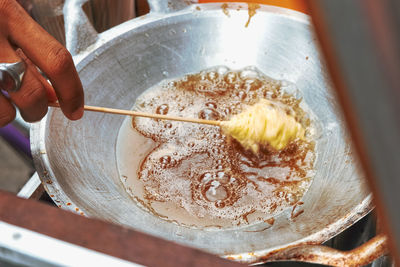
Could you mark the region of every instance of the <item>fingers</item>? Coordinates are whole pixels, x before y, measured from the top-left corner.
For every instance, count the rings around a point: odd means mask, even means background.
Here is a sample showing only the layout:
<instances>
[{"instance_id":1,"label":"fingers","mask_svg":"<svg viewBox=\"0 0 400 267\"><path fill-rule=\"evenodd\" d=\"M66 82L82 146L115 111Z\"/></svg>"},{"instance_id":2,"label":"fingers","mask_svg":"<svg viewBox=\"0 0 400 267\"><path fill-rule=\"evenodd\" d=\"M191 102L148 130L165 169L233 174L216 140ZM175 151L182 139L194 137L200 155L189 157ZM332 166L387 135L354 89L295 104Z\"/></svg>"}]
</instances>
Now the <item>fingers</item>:
<instances>
[{"instance_id":1,"label":"fingers","mask_svg":"<svg viewBox=\"0 0 400 267\"><path fill-rule=\"evenodd\" d=\"M30 18L20 6L16 4L14 5L10 4L7 8L7 21L9 30L7 33L9 39L12 43L21 48L28 58L36 65L47 75L53 86L64 114L71 119L78 119L82 117L83 113L83 106L84 98L82 85L70 54L67 50L44 30L34 21Z\"/></svg>"},{"instance_id":2,"label":"fingers","mask_svg":"<svg viewBox=\"0 0 400 267\"><path fill-rule=\"evenodd\" d=\"M36 68L33 66L28 64L19 90L15 92L9 92L10 99L12 100L19 109L22 117L25 121L32 122L37 121L44 117L47 112L48 106L48 99L46 90L44 86L41 81L37 78L35 74ZM16 62L21 60L11 46L3 43L2 50L0 54L1 59L10 62Z\"/></svg>"},{"instance_id":3,"label":"fingers","mask_svg":"<svg viewBox=\"0 0 400 267\"><path fill-rule=\"evenodd\" d=\"M9 94L11 99L18 107L20 111L22 117L25 121L29 122L33 122L38 121L46 115L48 108L48 103L47 94L46 90L43 85L35 76L31 68L29 66L26 71L22 82L21 87L17 92L10 92Z\"/></svg>"},{"instance_id":4,"label":"fingers","mask_svg":"<svg viewBox=\"0 0 400 267\"><path fill-rule=\"evenodd\" d=\"M9 123L13 121L16 115L16 111L15 109L8 99L0 93L0 128L5 126Z\"/></svg>"},{"instance_id":5,"label":"fingers","mask_svg":"<svg viewBox=\"0 0 400 267\"><path fill-rule=\"evenodd\" d=\"M37 68L26 56L21 49L16 49L16 54L25 62L26 66L33 70L35 76L42 84L45 89L46 89L48 102L55 102L57 101L57 97L53 87L52 86L45 77L41 74Z\"/></svg>"}]
</instances>

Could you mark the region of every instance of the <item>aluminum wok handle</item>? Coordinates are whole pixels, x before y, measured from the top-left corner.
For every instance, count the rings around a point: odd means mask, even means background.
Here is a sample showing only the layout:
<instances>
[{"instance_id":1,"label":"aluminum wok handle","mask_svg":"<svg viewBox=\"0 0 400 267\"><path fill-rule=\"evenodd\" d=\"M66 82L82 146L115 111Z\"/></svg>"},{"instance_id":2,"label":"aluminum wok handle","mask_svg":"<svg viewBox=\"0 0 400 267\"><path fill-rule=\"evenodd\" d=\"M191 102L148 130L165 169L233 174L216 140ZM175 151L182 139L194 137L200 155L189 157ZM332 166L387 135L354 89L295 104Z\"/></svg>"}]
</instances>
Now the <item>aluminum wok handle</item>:
<instances>
[{"instance_id":1,"label":"aluminum wok handle","mask_svg":"<svg viewBox=\"0 0 400 267\"><path fill-rule=\"evenodd\" d=\"M96 42L99 38L98 33L90 22L86 14L81 7L90 0L66 0L63 7L66 47L73 56L74 56L85 50ZM164 14L180 10L190 5L191 1L185 0L147 0L150 8L150 15L155 14Z\"/></svg>"},{"instance_id":2,"label":"aluminum wok handle","mask_svg":"<svg viewBox=\"0 0 400 267\"><path fill-rule=\"evenodd\" d=\"M64 4L63 11L64 17L65 31L66 47L73 56L78 54L96 42L98 38L98 34L90 22L82 7L84 3L88 2L88 0L66 0Z\"/></svg>"},{"instance_id":3,"label":"aluminum wok handle","mask_svg":"<svg viewBox=\"0 0 400 267\"><path fill-rule=\"evenodd\" d=\"M274 253L267 258L267 262L284 261L295 261L304 262L334 266L363 266L385 255L389 252L387 235L379 234L362 245L354 249L347 251L342 251L321 245L301 245L284 249Z\"/></svg>"}]
</instances>

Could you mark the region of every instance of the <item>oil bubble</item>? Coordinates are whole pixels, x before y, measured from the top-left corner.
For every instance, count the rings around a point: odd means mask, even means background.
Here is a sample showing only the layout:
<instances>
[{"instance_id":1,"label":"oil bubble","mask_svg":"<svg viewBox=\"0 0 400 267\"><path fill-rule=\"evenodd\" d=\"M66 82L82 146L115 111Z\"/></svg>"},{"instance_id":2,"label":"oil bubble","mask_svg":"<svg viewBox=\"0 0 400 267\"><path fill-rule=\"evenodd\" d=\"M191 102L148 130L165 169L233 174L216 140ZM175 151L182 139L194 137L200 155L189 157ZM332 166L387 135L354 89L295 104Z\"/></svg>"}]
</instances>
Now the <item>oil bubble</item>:
<instances>
[{"instance_id":1,"label":"oil bubble","mask_svg":"<svg viewBox=\"0 0 400 267\"><path fill-rule=\"evenodd\" d=\"M254 70L249 69L245 69L245 70L239 72L239 77L244 80L244 79L251 78L257 78L258 76L258 72Z\"/></svg>"},{"instance_id":2,"label":"oil bubble","mask_svg":"<svg viewBox=\"0 0 400 267\"><path fill-rule=\"evenodd\" d=\"M230 178L229 175L228 175L224 172L223 171L219 171L218 173L217 171L217 177L218 181L219 181L223 183L228 183Z\"/></svg>"},{"instance_id":3,"label":"oil bubble","mask_svg":"<svg viewBox=\"0 0 400 267\"><path fill-rule=\"evenodd\" d=\"M162 157L161 157L159 161L160 161L161 164L165 164L165 165L170 163L171 161L171 157L167 155Z\"/></svg>"},{"instance_id":4,"label":"oil bubble","mask_svg":"<svg viewBox=\"0 0 400 267\"><path fill-rule=\"evenodd\" d=\"M228 193L226 188L218 181L214 181L216 180L212 181L206 186L208 187L205 193L205 198L209 201L214 202L219 200L223 200L227 198L228 197Z\"/></svg>"},{"instance_id":5,"label":"oil bubble","mask_svg":"<svg viewBox=\"0 0 400 267\"><path fill-rule=\"evenodd\" d=\"M216 109L217 108L217 104L214 102L207 102L205 105L206 107L212 109Z\"/></svg>"},{"instance_id":6,"label":"oil bubble","mask_svg":"<svg viewBox=\"0 0 400 267\"><path fill-rule=\"evenodd\" d=\"M215 207L217 208L221 208L225 207L225 203L222 201L219 200L215 202Z\"/></svg>"},{"instance_id":7,"label":"oil bubble","mask_svg":"<svg viewBox=\"0 0 400 267\"><path fill-rule=\"evenodd\" d=\"M175 165L178 163L177 160L173 159L171 159L170 163L171 167L177 166Z\"/></svg>"},{"instance_id":8,"label":"oil bubble","mask_svg":"<svg viewBox=\"0 0 400 267\"><path fill-rule=\"evenodd\" d=\"M165 115L168 113L169 107L167 104L163 104L159 106L158 106L156 110L157 115L158 114Z\"/></svg>"},{"instance_id":9,"label":"oil bubble","mask_svg":"<svg viewBox=\"0 0 400 267\"><path fill-rule=\"evenodd\" d=\"M200 182L205 183L206 183L212 179L212 174L208 172L207 172L203 174L202 174L199 179Z\"/></svg>"},{"instance_id":10,"label":"oil bubble","mask_svg":"<svg viewBox=\"0 0 400 267\"><path fill-rule=\"evenodd\" d=\"M223 75L229 71L229 70L228 68L224 66L221 66L217 68L217 73L221 75Z\"/></svg>"},{"instance_id":11,"label":"oil bubble","mask_svg":"<svg viewBox=\"0 0 400 267\"><path fill-rule=\"evenodd\" d=\"M199 114L199 118L209 120L218 120L220 117L219 112L212 108L204 108L206 109L202 109Z\"/></svg>"},{"instance_id":12,"label":"oil bubble","mask_svg":"<svg viewBox=\"0 0 400 267\"><path fill-rule=\"evenodd\" d=\"M200 80L205 81L203 80L207 80L207 72L205 71L201 71L199 75Z\"/></svg>"},{"instance_id":13,"label":"oil bubble","mask_svg":"<svg viewBox=\"0 0 400 267\"><path fill-rule=\"evenodd\" d=\"M212 137L215 139L219 139L223 136L219 133L215 133L215 135L214 133Z\"/></svg>"},{"instance_id":14,"label":"oil bubble","mask_svg":"<svg viewBox=\"0 0 400 267\"><path fill-rule=\"evenodd\" d=\"M237 74L234 72L228 72L225 76L224 78L225 82L230 83L234 83L237 79Z\"/></svg>"},{"instance_id":15,"label":"oil bubble","mask_svg":"<svg viewBox=\"0 0 400 267\"><path fill-rule=\"evenodd\" d=\"M219 76L219 75L218 73L214 71L209 71L211 72L208 72L207 76L208 80L213 81L217 80Z\"/></svg>"},{"instance_id":16,"label":"oil bubble","mask_svg":"<svg viewBox=\"0 0 400 267\"><path fill-rule=\"evenodd\" d=\"M247 79L244 81L243 88L247 91L253 91L257 90L262 87L262 82L258 79L254 79L250 78L252 79Z\"/></svg>"},{"instance_id":17,"label":"oil bubble","mask_svg":"<svg viewBox=\"0 0 400 267\"><path fill-rule=\"evenodd\" d=\"M241 90L241 91L236 92L235 94L238 98L242 100L246 99L247 95L246 92Z\"/></svg>"}]
</instances>

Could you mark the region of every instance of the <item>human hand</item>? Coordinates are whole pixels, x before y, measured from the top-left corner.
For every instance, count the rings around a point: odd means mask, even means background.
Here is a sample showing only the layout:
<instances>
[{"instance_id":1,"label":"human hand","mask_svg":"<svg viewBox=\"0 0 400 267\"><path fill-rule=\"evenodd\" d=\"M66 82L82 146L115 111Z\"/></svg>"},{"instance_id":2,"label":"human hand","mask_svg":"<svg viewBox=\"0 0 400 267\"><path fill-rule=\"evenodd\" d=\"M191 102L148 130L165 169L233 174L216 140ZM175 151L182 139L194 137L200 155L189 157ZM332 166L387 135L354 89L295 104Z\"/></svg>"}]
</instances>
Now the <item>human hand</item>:
<instances>
[{"instance_id":1,"label":"human hand","mask_svg":"<svg viewBox=\"0 0 400 267\"><path fill-rule=\"evenodd\" d=\"M33 20L15 0L0 0L0 63L11 63L18 62L22 60L25 62L26 71L19 90L15 92L8 92L9 97L7 97L0 92L0 127L4 126L14 119L16 112L12 102L18 107L24 120L31 122L40 120L47 112L49 102L59 101L62 110L66 117L72 120L76 120L81 118L83 114L83 107L84 97L82 85L70 54L67 50ZM39 72L37 67L44 72L51 82L51 85Z\"/></svg>"}]
</instances>

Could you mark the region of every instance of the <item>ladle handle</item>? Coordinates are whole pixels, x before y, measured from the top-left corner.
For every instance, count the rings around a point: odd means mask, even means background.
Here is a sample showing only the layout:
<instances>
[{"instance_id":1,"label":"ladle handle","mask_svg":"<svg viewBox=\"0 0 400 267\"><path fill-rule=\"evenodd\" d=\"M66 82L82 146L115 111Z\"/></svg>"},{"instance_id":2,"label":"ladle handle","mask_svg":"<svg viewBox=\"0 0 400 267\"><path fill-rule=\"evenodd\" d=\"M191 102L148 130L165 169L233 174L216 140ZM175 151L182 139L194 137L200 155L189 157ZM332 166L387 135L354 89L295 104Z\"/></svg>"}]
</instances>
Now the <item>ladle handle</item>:
<instances>
[{"instance_id":1,"label":"ladle handle","mask_svg":"<svg viewBox=\"0 0 400 267\"><path fill-rule=\"evenodd\" d=\"M172 116L164 115L160 114L156 114L126 110L109 108L85 105L84 108L85 110L89 111L114 114L123 115L125 115L139 117L143 117L157 119L177 121L187 122L194 123L211 125L216 126L220 126L221 122L220 121L208 120L193 118L188 118ZM60 107L58 103L49 103L49 106L58 108Z\"/></svg>"},{"instance_id":2,"label":"ladle handle","mask_svg":"<svg viewBox=\"0 0 400 267\"><path fill-rule=\"evenodd\" d=\"M363 266L381 257L389 252L387 237L383 234L379 234L362 245L350 251L342 251L321 245L301 245L284 249L270 255L267 259L268 262L283 261L296 261L335 266Z\"/></svg>"}]
</instances>

